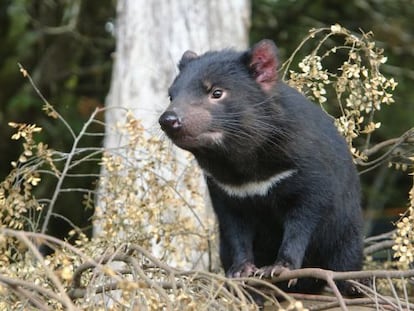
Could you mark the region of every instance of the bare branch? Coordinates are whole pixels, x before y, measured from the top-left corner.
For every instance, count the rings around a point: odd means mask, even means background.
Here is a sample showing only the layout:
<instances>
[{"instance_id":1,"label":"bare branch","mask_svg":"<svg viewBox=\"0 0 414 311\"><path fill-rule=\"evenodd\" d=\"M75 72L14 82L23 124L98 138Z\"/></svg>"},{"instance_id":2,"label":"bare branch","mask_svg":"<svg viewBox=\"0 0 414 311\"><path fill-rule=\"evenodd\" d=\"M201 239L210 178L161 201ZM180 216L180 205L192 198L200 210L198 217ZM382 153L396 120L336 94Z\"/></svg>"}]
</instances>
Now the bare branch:
<instances>
[{"instance_id":1,"label":"bare branch","mask_svg":"<svg viewBox=\"0 0 414 311\"><path fill-rule=\"evenodd\" d=\"M391 139L384 141L381 142L364 151L364 155L369 156L370 156L389 146L393 146L393 150L398 146L406 142L410 143L414 143L414 128L411 128L400 136L401 137Z\"/></svg>"},{"instance_id":2,"label":"bare branch","mask_svg":"<svg viewBox=\"0 0 414 311\"><path fill-rule=\"evenodd\" d=\"M23 295L31 301L37 308L41 300L36 297L34 293L38 293L46 297L49 297L59 302L63 305L65 305L64 299L57 294L52 291L41 286L37 285L32 282L22 280L18 279L14 279L4 275L0 275L0 283L2 283L11 289L12 291L16 291L18 294ZM31 294L30 296L24 289L29 289ZM45 307L43 310L52 310ZM72 308L71 310L77 310Z\"/></svg>"}]
</instances>

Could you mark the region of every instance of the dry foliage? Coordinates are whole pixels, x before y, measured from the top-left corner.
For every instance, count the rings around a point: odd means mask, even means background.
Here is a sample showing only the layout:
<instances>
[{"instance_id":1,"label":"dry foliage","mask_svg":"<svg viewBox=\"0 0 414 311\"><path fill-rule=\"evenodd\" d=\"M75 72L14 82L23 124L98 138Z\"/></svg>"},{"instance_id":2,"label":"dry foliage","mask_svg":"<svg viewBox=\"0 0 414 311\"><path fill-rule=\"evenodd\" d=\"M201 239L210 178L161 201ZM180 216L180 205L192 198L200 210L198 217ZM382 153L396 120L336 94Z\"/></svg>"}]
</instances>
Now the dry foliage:
<instances>
[{"instance_id":1,"label":"dry foliage","mask_svg":"<svg viewBox=\"0 0 414 311\"><path fill-rule=\"evenodd\" d=\"M42 129L34 125L9 123L16 131L12 139L22 139L23 151L9 175L0 185L0 310L223 310L257 310L251 294L262 295L270 309L289 310L324 310L339 305L343 310L352 305L398 310L414 309L409 297L414 275L412 268L414 249L414 187L410 192L409 208L396 225L395 232L367 240L366 255L368 259L378 251L393 249L397 264L390 261L384 266L367 260L373 271L335 273L318 269L303 269L284 273L273 281L281 281L310 276L326 280L333 296L286 295L268 281L250 278L228 280L221 275L196 268L204 267L211 271L216 268L215 231L213 219L199 216L206 212L203 195L200 191L200 173L194 163L185 167L173 160L171 143L146 134L139 121L124 110L125 121L111 129L124 137L125 145L110 150L80 147L79 142L88 135L99 135L89 131L92 124L104 125L96 116L104 110L96 110L77 134L58 112L42 96L25 70L21 68L23 75L28 78L44 102L44 111L51 117L64 124L73 139L73 147L68 151L54 150L43 143L37 143L33 136ZM348 142L358 164L370 170L387 161L393 166L413 171L413 156L400 151L413 143L413 129L399 137L374 146L369 143L372 132L381 125L374 121L374 113L384 104L392 104L392 91L396 83L382 75L379 69L385 58L371 40L370 34L355 35L338 25L329 28L313 30L285 65L288 82L321 104L326 105L326 95L332 91L336 95L339 114L336 119L337 126ZM84 193L84 206L95 208L94 223L98 229L95 237L90 239L75 225L69 235L75 238L74 245L48 236L45 232L59 195L68 191L80 191ZM65 178L82 178L86 176L72 173L73 169L85 161L91 161L101 165L102 173L97 177L99 184L96 190L63 188ZM372 278L371 287L352 281L367 295L364 299L345 300L338 292L334 280ZM53 175L55 187L49 198L36 198L33 191L46 175ZM298 51L311 40L317 41L317 47L299 63L299 73L289 67ZM334 57L341 50L347 55L334 74L322 66L328 57ZM344 45L326 48L333 35L344 38ZM43 258L38 245L47 245L55 250L54 254ZM365 142L356 147L356 138L366 137ZM276 297L284 297L285 301L281 304ZM398 156L393 152L398 148Z\"/></svg>"},{"instance_id":2,"label":"dry foliage","mask_svg":"<svg viewBox=\"0 0 414 311\"><path fill-rule=\"evenodd\" d=\"M356 36L346 29L337 24L327 28L311 30L309 35L304 39L298 48L284 65L286 74L289 74L288 84L298 89L309 97L323 106L327 104L327 93L333 93L336 97L336 102L340 115L336 117L335 122L338 129L347 141L354 156L363 160L367 159L366 155L355 147L353 143L356 138L362 135L369 135L382 125L374 122L375 112L381 109L381 105L394 103L392 92L397 85L393 78L388 79L380 72L380 66L387 61L381 49L376 48L371 33L364 33L360 36ZM289 68L298 51L305 45L316 40L318 45L299 64L300 72L295 72ZM340 58L344 58L335 71L326 69L323 64L332 62L337 63ZM340 38L344 45L332 44L331 40ZM335 102L329 101L330 106Z\"/></svg>"},{"instance_id":3,"label":"dry foliage","mask_svg":"<svg viewBox=\"0 0 414 311\"><path fill-rule=\"evenodd\" d=\"M156 252L159 258L166 262L182 267L189 263L206 262L211 262L211 258L194 258L199 254L211 254L210 249L215 233L212 219L206 220L197 216L205 214L203 195L198 191L201 180L201 175L199 170L193 162L187 167L181 167L174 159L169 142L146 135L139 121L128 112L125 117L125 122L118 126L115 130L121 133L124 137L128 137L126 146L112 150L104 150L101 163L103 170L99 181L98 206L96 206L94 220L98 234L97 238L101 238L115 245L126 242L137 243ZM180 250L175 249L177 245L181 245Z\"/></svg>"},{"instance_id":4,"label":"dry foliage","mask_svg":"<svg viewBox=\"0 0 414 311\"><path fill-rule=\"evenodd\" d=\"M414 185L409 192L409 206L405 213L401 216L400 220L396 223L396 230L394 235L395 245L391 248L395 251L394 256L398 259L404 269L408 269L414 262ZM410 174L413 176L413 185L414 183L414 172Z\"/></svg>"}]
</instances>

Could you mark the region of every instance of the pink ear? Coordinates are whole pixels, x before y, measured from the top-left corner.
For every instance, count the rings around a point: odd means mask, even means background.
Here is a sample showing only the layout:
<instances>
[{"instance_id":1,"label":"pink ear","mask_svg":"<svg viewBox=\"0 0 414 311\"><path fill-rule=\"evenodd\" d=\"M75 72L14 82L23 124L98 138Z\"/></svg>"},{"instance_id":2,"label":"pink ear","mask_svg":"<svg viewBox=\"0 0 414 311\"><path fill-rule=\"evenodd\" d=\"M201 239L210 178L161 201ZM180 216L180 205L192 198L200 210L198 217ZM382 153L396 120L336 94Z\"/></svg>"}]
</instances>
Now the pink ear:
<instances>
[{"instance_id":1,"label":"pink ear","mask_svg":"<svg viewBox=\"0 0 414 311\"><path fill-rule=\"evenodd\" d=\"M252 47L251 52L251 57L249 65L252 71L254 77L256 81L261 87L264 91L269 92L273 88L276 83L277 79L277 69L278 65L277 50L276 45L270 40L264 39L266 40L262 40Z\"/></svg>"}]
</instances>

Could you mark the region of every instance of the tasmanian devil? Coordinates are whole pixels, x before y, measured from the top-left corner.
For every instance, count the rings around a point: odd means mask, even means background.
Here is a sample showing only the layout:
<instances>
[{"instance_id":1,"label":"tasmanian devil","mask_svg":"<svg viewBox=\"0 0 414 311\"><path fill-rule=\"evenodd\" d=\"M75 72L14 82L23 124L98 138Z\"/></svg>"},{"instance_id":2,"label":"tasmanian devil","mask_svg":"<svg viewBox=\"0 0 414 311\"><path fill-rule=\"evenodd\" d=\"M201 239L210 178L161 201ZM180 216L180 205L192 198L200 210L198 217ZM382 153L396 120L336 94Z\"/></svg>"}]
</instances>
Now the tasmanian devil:
<instances>
[{"instance_id":1,"label":"tasmanian devil","mask_svg":"<svg viewBox=\"0 0 414 311\"><path fill-rule=\"evenodd\" d=\"M318 106L310 102L296 90L288 86L278 78L278 60L276 44L269 40L262 40L247 51L239 52L233 50L211 51L201 55L188 51L184 53L179 63L179 73L169 89L170 105L158 120L162 129L177 146L191 152L204 172L214 210L218 220L220 237L220 257L226 275L230 277L249 276L257 274L267 277L278 275L286 269L297 269L303 267L316 267L339 271L360 270L362 263L362 223L359 179L345 140L340 136L330 117ZM287 290L302 292L316 292L321 290L324 284L314 279L301 279ZM354 289L348 283L339 281L337 286L345 294L352 294Z\"/></svg>"}]
</instances>

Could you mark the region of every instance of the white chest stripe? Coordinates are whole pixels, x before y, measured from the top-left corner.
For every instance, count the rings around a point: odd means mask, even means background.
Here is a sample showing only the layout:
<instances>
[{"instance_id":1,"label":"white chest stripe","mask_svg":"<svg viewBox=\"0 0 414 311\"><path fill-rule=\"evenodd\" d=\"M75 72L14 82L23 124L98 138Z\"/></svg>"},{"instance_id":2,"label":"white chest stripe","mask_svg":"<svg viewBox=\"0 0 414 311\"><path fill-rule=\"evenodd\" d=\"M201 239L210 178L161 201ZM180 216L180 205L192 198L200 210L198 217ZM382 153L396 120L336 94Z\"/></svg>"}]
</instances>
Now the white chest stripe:
<instances>
[{"instance_id":1,"label":"white chest stripe","mask_svg":"<svg viewBox=\"0 0 414 311\"><path fill-rule=\"evenodd\" d=\"M279 183L283 180L291 176L297 172L297 170L287 170L272 176L267 179L262 181L250 182L239 185L231 185L225 184L215 181L227 194L231 196L243 198L256 195L265 196L269 191L272 187Z\"/></svg>"}]
</instances>

